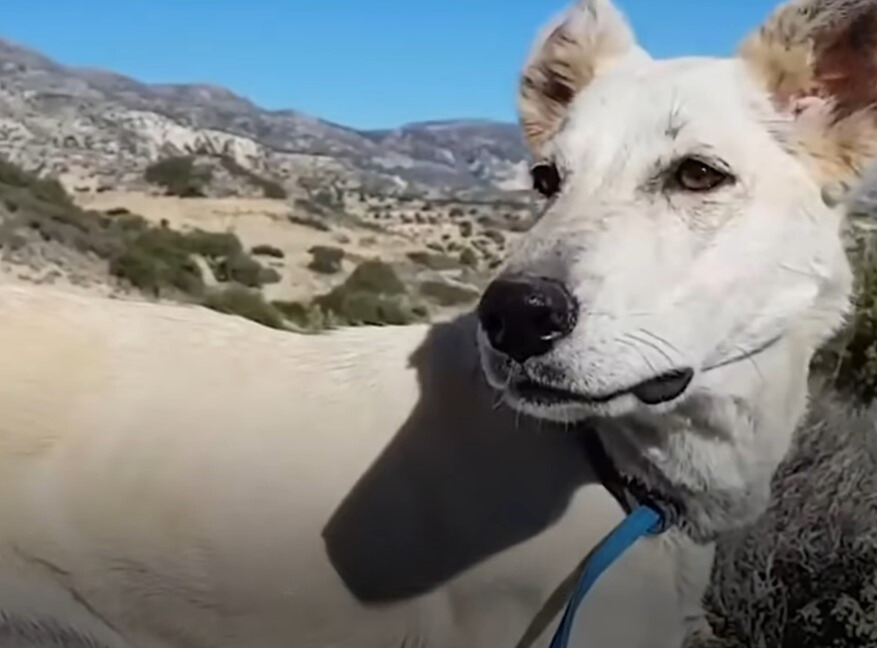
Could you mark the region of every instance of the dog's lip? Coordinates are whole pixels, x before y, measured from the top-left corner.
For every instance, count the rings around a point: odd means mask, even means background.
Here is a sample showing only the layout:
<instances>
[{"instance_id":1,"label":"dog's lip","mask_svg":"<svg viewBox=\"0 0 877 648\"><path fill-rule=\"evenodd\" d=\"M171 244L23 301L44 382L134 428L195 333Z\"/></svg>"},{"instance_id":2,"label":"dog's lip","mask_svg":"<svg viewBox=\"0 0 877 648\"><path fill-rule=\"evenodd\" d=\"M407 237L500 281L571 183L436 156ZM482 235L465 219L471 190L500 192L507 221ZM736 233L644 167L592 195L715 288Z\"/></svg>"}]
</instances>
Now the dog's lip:
<instances>
[{"instance_id":1,"label":"dog's lip","mask_svg":"<svg viewBox=\"0 0 877 648\"><path fill-rule=\"evenodd\" d=\"M583 394L566 388L544 383L528 378L512 382L508 387L508 391L523 401L541 404L555 405L575 403L596 405L610 402L626 395L631 395L647 405L656 405L672 401L679 397L686 391L696 373L691 368L681 368L669 371L632 386L603 394Z\"/></svg>"}]
</instances>

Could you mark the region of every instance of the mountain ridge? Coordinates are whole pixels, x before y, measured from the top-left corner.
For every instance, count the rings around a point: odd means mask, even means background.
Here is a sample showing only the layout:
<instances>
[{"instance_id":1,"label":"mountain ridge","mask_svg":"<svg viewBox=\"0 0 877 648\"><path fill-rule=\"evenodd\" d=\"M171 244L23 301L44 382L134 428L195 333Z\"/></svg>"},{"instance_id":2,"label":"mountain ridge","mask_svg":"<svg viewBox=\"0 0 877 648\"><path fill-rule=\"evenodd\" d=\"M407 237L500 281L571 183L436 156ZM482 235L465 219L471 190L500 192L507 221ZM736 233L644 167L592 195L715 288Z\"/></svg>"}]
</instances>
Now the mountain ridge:
<instances>
[{"instance_id":1,"label":"mountain ridge","mask_svg":"<svg viewBox=\"0 0 877 648\"><path fill-rule=\"evenodd\" d=\"M30 168L44 169L59 175L100 178L97 184L119 186L136 185L145 165L171 155L222 152L249 169L274 175L278 181L293 185L301 176L381 194L409 193L434 196L481 195L485 197L525 189L527 151L516 124L477 118L416 122L389 129L360 130L291 109L269 110L223 86L208 84L145 83L122 74L100 68L67 66L23 45L0 38L0 148L0 152Z\"/></svg>"}]
</instances>

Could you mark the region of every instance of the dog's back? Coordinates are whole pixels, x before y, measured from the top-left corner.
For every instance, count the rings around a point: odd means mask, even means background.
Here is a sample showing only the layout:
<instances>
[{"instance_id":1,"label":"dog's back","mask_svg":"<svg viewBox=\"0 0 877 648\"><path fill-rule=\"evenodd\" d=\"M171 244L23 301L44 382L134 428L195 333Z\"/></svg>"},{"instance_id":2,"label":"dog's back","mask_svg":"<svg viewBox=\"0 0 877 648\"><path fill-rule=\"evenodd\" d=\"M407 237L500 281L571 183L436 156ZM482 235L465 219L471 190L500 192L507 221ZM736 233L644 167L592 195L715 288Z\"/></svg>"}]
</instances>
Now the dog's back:
<instances>
[{"instance_id":1,"label":"dog's back","mask_svg":"<svg viewBox=\"0 0 877 648\"><path fill-rule=\"evenodd\" d=\"M0 632L28 646L50 645L58 637L110 646L464 646L513 645L553 590L621 515L616 505L591 478L573 437L496 410L479 377L467 321L437 326L353 330L312 337L279 332L200 309L74 297L43 289L0 287L0 409L3 413L0 457L4 478L0 507ZM636 646L673 617L672 552L658 542L644 545L606 578L582 612L581 624ZM628 611L638 591L653 606L654 618L631 625Z\"/></svg>"}]
</instances>

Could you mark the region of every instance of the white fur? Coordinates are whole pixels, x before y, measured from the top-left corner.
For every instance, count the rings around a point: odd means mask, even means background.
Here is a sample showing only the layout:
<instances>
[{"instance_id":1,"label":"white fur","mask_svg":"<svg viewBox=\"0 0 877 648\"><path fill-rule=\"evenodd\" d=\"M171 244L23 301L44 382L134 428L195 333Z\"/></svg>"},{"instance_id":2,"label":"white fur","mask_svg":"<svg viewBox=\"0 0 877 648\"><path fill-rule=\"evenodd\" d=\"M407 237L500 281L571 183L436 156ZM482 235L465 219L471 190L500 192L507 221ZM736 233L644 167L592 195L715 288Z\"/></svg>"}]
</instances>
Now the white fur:
<instances>
[{"instance_id":1,"label":"white fur","mask_svg":"<svg viewBox=\"0 0 877 648\"><path fill-rule=\"evenodd\" d=\"M146 305L64 295L42 288L0 287L0 412L0 457L4 487L0 491L0 611L10 627L57 626L107 646L390 647L404 646L443 647L513 646L549 595L622 515L614 501L594 482L569 436L495 408L493 396L479 385L472 329L460 323L433 342L428 327L351 330L323 336L291 335L194 308ZM486 528L526 508L555 507L557 516L541 532L523 536L422 594L380 607L359 603L344 586L327 555L321 534L345 497L373 463L392 489L373 488L345 533L355 555L374 514L378 532L392 536L420 523L455 523L456 511L477 510L484 497L494 498L498 505L487 507ZM677 545L688 542L678 537L642 543L602 581L583 608L579 622L582 646L678 646ZM374 555L391 572L400 556L394 548ZM388 447L401 447L402 462L381 459ZM460 538L426 538L427 542L460 544ZM436 427L427 434L419 417ZM37 640L14 645L55 645Z\"/></svg>"}]
</instances>

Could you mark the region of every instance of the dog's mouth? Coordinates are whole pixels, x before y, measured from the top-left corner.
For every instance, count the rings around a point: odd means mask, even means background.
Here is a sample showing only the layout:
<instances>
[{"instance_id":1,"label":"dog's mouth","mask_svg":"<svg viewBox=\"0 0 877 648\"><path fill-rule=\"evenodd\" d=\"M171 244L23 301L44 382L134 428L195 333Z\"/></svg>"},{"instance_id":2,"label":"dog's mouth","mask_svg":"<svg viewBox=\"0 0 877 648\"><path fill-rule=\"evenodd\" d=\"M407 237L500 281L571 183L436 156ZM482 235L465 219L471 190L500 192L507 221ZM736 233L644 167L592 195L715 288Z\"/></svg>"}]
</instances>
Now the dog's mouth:
<instances>
[{"instance_id":1,"label":"dog's mouth","mask_svg":"<svg viewBox=\"0 0 877 648\"><path fill-rule=\"evenodd\" d=\"M626 388L600 394L584 394L558 385L554 385L524 376L510 382L507 391L514 399L531 405L545 407L575 404L595 406L609 403L625 396L632 396L645 405L654 406L662 405L677 400L685 394L692 382L696 372L692 368L686 367L672 370ZM760 345L748 350L702 367L702 373L709 372L742 362L753 362L753 359L774 346L781 340L783 336L777 336Z\"/></svg>"},{"instance_id":2,"label":"dog's mouth","mask_svg":"<svg viewBox=\"0 0 877 648\"><path fill-rule=\"evenodd\" d=\"M680 368L660 375L632 386L604 394L582 394L564 388L541 383L531 379L525 379L512 382L508 388L509 393L517 399L536 405L546 406L576 403L587 405L597 405L607 403L630 394L646 405L658 405L673 401L683 395L688 388L694 376L694 370L690 368Z\"/></svg>"}]
</instances>

